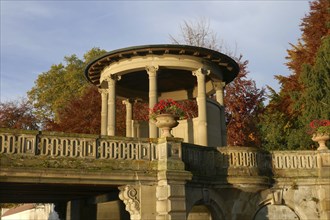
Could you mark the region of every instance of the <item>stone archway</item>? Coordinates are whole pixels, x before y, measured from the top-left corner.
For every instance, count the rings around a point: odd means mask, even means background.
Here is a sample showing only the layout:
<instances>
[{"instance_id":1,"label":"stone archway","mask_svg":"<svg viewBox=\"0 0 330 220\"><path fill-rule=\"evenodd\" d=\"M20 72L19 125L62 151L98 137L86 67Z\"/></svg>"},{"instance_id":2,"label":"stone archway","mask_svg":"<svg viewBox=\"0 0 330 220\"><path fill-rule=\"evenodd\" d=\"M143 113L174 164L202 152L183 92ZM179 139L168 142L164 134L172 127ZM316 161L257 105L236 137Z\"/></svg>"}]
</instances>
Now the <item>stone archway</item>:
<instances>
[{"instance_id":1,"label":"stone archway","mask_svg":"<svg viewBox=\"0 0 330 220\"><path fill-rule=\"evenodd\" d=\"M213 220L211 212L207 206L203 205L195 205L191 210L188 215L187 220Z\"/></svg>"},{"instance_id":2,"label":"stone archway","mask_svg":"<svg viewBox=\"0 0 330 220\"><path fill-rule=\"evenodd\" d=\"M291 209L288 206L284 205L277 205L269 204L260 208L257 212L254 218L254 220L262 220L266 219L271 220L276 220L280 219L285 220L300 220L299 216Z\"/></svg>"},{"instance_id":3,"label":"stone archway","mask_svg":"<svg viewBox=\"0 0 330 220\"><path fill-rule=\"evenodd\" d=\"M202 220L206 219L207 220L224 220L226 215L225 212L226 208L223 200L215 190L206 188L201 189L192 187L186 187L186 192L187 217L188 220L196 220L194 219Z\"/></svg>"},{"instance_id":4,"label":"stone archway","mask_svg":"<svg viewBox=\"0 0 330 220\"><path fill-rule=\"evenodd\" d=\"M202 201L198 201L190 210L187 217L187 220L225 220L225 217L223 212L221 208L215 201L211 200L210 199L209 203L205 203L201 200Z\"/></svg>"}]
</instances>

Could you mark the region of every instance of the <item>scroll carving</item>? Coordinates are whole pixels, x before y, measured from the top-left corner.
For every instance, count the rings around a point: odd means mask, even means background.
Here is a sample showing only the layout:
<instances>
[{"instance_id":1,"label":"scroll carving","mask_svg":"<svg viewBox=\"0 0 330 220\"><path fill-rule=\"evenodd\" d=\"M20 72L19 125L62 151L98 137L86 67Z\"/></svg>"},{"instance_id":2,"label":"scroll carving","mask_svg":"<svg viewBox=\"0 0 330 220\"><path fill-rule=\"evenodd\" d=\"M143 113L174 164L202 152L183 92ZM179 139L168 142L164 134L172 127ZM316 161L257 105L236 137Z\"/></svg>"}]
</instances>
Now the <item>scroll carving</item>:
<instances>
[{"instance_id":1,"label":"scroll carving","mask_svg":"<svg viewBox=\"0 0 330 220\"><path fill-rule=\"evenodd\" d=\"M124 203L126 207L126 209L130 214L132 219L140 219L140 205L139 190L135 187L130 185L126 185L126 186L119 187L120 193L119 192L119 197Z\"/></svg>"}]
</instances>

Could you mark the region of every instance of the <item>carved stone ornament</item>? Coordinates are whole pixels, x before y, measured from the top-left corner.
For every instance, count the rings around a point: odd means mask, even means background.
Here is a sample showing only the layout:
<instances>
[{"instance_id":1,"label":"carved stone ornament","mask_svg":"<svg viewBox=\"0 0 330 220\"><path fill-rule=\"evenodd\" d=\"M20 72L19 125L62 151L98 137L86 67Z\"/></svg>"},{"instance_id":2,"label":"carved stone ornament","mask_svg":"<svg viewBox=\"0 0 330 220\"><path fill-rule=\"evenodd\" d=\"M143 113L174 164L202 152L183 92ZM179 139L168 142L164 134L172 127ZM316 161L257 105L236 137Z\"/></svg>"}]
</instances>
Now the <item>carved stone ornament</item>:
<instances>
[{"instance_id":1,"label":"carved stone ornament","mask_svg":"<svg viewBox=\"0 0 330 220\"><path fill-rule=\"evenodd\" d=\"M140 206L139 193L137 189L133 186L127 185L125 186L119 187L120 193L119 192L119 197L124 203L126 207L126 209L130 214L131 216L135 215L139 215L140 217Z\"/></svg>"},{"instance_id":2,"label":"carved stone ornament","mask_svg":"<svg viewBox=\"0 0 330 220\"><path fill-rule=\"evenodd\" d=\"M272 193L272 197L271 204L276 205L282 205L283 203L283 190L281 189L279 190L273 191Z\"/></svg>"},{"instance_id":3,"label":"carved stone ornament","mask_svg":"<svg viewBox=\"0 0 330 220\"><path fill-rule=\"evenodd\" d=\"M105 80L106 81L109 83L110 83L121 80L121 76L116 74L112 74L108 76L107 76Z\"/></svg>"},{"instance_id":4,"label":"carved stone ornament","mask_svg":"<svg viewBox=\"0 0 330 220\"><path fill-rule=\"evenodd\" d=\"M208 75L210 75L211 71L206 69L200 68L194 71L192 71L192 74L198 78L202 77L203 78Z\"/></svg>"},{"instance_id":5,"label":"carved stone ornament","mask_svg":"<svg viewBox=\"0 0 330 220\"><path fill-rule=\"evenodd\" d=\"M145 68L147 72L149 75L150 76L156 76L158 69L159 71L159 66L155 65L157 66L146 66Z\"/></svg>"}]
</instances>

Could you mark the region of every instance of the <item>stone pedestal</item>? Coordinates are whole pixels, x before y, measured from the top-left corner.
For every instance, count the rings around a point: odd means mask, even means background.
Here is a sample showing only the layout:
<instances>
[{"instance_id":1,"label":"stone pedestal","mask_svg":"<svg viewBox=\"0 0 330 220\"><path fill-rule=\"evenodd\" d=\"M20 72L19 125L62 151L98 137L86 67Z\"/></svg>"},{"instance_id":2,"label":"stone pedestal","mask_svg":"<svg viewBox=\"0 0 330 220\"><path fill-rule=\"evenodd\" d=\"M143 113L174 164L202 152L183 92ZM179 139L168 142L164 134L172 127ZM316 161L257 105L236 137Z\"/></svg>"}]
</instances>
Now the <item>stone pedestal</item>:
<instances>
[{"instance_id":1,"label":"stone pedestal","mask_svg":"<svg viewBox=\"0 0 330 220\"><path fill-rule=\"evenodd\" d=\"M132 220L154 219L159 220L182 220L186 219L186 211L185 188L186 181L191 179L191 173L184 170L184 164L181 159L181 139L169 138L160 138L157 147L157 152L159 160L158 164L157 179L153 182L146 183L139 182L139 184L131 185L127 185L119 187L120 191L119 198L124 202L126 209L130 214Z\"/></svg>"}]
</instances>

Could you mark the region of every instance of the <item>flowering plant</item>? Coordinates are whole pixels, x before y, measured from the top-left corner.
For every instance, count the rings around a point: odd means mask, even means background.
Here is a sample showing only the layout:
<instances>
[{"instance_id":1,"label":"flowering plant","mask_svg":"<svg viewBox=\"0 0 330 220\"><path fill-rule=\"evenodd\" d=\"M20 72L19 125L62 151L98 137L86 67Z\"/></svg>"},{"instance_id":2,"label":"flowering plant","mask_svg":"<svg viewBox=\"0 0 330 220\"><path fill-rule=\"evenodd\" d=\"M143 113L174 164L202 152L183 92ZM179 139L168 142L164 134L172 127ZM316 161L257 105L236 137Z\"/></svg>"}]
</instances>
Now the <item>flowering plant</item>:
<instances>
[{"instance_id":1,"label":"flowering plant","mask_svg":"<svg viewBox=\"0 0 330 220\"><path fill-rule=\"evenodd\" d=\"M328 120L314 120L310 122L310 133L313 134L317 133L326 134L330 134L330 121Z\"/></svg>"},{"instance_id":2,"label":"flowering plant","mask_svg":"<svg viewBox=\"0 0 330 220\"><path fill-rule=\"evenodd\" d=\"M182 119L186 118L186 112L183 106L171 99L165 99L167 100L162 100L157 103L151 110L150 108L150 113L149 117L153 119L155 119L157 115L162 114L171 114L177 117L179 117L179 119Z\"/></svg>"}]
</instances>

